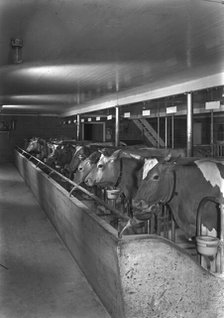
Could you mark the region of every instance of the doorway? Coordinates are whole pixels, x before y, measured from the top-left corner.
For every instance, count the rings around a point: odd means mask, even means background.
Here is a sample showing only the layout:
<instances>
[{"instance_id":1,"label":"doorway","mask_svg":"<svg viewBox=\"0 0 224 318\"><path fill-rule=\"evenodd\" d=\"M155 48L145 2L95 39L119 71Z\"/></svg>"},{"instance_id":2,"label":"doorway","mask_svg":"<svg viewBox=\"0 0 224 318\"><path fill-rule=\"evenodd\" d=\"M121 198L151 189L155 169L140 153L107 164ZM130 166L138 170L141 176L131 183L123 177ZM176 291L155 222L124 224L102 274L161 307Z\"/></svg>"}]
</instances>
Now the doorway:
<instances>
[{"instance_id":1,"label":"doorway","mask_svg":"<svg viewBox=\"0 0 224 318\"><path fill-rule=\"evenodd\" d=\"M98 142L105 142L105 123L103 122L93 122L89 123L86 123L82 125L82 136L83 140L88 140Z\"/></svg>"}]
</instances>

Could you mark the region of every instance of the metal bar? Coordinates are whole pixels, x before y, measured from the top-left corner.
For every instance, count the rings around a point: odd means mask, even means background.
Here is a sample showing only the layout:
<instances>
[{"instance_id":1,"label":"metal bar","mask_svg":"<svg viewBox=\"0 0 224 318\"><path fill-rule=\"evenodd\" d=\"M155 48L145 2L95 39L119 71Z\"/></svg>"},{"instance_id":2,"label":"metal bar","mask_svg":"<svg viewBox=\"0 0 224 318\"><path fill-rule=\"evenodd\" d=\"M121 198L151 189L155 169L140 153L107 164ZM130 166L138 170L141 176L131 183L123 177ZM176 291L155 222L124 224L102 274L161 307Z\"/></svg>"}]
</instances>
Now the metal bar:
<instances>
[{"instance_id":1,"label":"metal bar","mask_svg":"<svg viewBox=\"0 0 224 318\"><path fill-rule=\"evenodd\" d=\"M171 239L174 243L176 240L176 232L175 221L172 215L171 216Z\"/></svg>"},{"instance_id":2,"label":"metal bar","mask_svg":"<svg viewBox=\"0 0 224 318\"><path fill-rule=\"evenodd\" d=\"M78 188L77 187L76 184L71 190L69 193L69 196L71 196L74 190Z\"/></svg>"},{"instance_id":3,"label":"metal bar","mask_svg":"<svg viewBox=\"0 0 224 318\"><path fill-rule=\"evenodd\" d=\"M158 114L157 121L157 147L160 148L159 137L160 139L160 117Z\"/></svg>"},{"instance_id":4,"label":"metal bar","mask_svg":"<svg viewBox=\"0 0 224 318\"><path fill-rule=\"evenodd\" d=\"M192 93L190 92L188 93L187 94L187 157L192 157L193 155L193 108L192 97Z\"/></svg>"},{"instance_id":5,"label":"metal bar","mask_svg":"<svg viewBox=\"0 0 224 318\"><path fill-rule=\"evenodd\" d=\"M175 129L174 124L175 123L174 118L175 118L174 115L172 115L171 120L172 129L171 134L171 148L174 149L174 127Z\"/></svg>"},{"instance_id":6,"label":"metal bar","mask_svg":"<svg viewBox=\"0 0 224 318\"><path fill-rule=\"evenodd\" d=\"M166 115L165 120L165 148L169 147L168 146L168 118Z\"/></svg>"},{"instance_id":7,"label":"metal bar","mask_svg":"<svg viewBox=\"0 0 224 318\"><path fill-rule=\"evenodd\" d=\"M81 137L80 139L81 135L81 119L79 113L77 116L76 134L77 141L80 141Z\"/></svg>"},{"instance_id":8,"label":"metal bar","mask_svg":"<svg viewBox=\"0 0 224 318\"><path fill-rule=\"evenodd\" d=\"M224 249L223 251L224 247L224 205L222 202L220 205L220 272L223 273L224 267L223 269L224 265Z\"/></svg>"},{"instance_id":9,"label":"metal bar","mask_svg":"<svg viewBox=\"0 0 224 318\"><path fill-rule=\"evenodd\" d=\"M211 122L210 126L211 124L210 129L210 137L211 151L211 155L214 156L214 114L212 109L211 112Z\"/></svg>"},{"instance_id":10,"label":"metal bar","mask_svg":"<svg viewBox=\"0 0 224 318\"><path fill-rule=\"evenodd\" d=\"M109 210L115 215L119 218L120 218L127 221L131 220L128 216L123 214L118 210L112 207L109 207L106 203L90 192L74 182L61 174L41 161L37 159L39 161L45 166L52 171L50 173L48 176L54 173L58 175L63 179L69 183L73 185L73 187L75 187L80 190L84 193L86 194L94 200L98 202L100 204L105 207ZM20 149L19 147L16 148ZM26 157L25 158L28 160Z\"/></svg>"},{"instance_id":11,"label":"metal bar","mask_svg":"<svg viewBox=\"0 0 224 318\"><path fill-rule=\"evenodd\" d=\"M119 108L117 105L115 108L115 146L118 147L120 143L119 137L120 138L119 134L120 132L119 130L120 126L119 128L120 118Z\"/></svg>"}]
</instances>

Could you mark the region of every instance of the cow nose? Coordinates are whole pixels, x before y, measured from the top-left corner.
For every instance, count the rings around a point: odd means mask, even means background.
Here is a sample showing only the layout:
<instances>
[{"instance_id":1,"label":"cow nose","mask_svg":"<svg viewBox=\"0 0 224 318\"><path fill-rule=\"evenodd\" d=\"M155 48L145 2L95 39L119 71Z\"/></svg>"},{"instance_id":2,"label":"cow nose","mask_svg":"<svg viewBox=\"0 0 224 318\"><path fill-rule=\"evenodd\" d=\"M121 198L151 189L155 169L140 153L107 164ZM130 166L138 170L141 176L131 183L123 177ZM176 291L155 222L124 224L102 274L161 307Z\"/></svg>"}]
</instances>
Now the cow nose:
<instances>
[{"instance_id":1,"label":"cow nose","mask_svg":"<svg viewBox=\"0 0 224 318\"><path fill-rule=\"evenodd\" d=\"M140 201L138 201L134 199L132 202L133 207L137 209L140 209L142 205L142 200Z\"/></svg>"},{"instance_id":2,"label":"cow nose","mask_svg":"<svg viewBox=\"0 0 224 318\"><path fill-rule=\"evenodd\" d=\"M148 208L148 204L143 200L133 200L133 207L140 210L144 210L147 206Z\"/></svg>"},{"instance_id":3,"label":"cow nose","mask_svg":"<svg viewBox=\"0 0 224 318\"><path fill-rule=\"evenodd\" d=\"M90 178L86 178L84 181L84 182L87 186L91 186L92 184L91 179Z\"/></svg>"}]
</instances>

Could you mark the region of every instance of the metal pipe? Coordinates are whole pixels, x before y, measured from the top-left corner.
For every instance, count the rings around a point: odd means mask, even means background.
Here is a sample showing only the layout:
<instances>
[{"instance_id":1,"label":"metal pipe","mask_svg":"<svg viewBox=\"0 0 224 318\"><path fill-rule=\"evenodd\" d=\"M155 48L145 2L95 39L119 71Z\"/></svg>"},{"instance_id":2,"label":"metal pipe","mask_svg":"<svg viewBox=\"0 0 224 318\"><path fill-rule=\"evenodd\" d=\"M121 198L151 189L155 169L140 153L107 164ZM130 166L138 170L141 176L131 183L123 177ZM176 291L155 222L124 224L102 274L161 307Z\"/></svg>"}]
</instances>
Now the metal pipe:
<instances>
[{"instance_id":1,"label":"metal pipe","mask_svg":"<svg viewBox=\"0 0 224 318\"><path fill-rule=\"evenodd\" d=\"M169 147L168 146L168 118L166 115L165 120L165 148Z\"/></svg>"},{"instance_id":2,"label":"metal pipe","mask_svg":"<svg viewBox=\"0 0 224 318\"><path fill-rule=\"evenodd\" d=\"M193 108L192 97L192 93L190 92L188 93L187 94L187 155L188 157L192 157L193 155Z\"/></svg>"},{"instance_id":3,"label":"metal pipe","mask_svg":"<svg viewBox=\"0 0 224 318\"><path fill-rule=\"evenodd\" d=\"M119 134L120 132L119 130L120 126L119 128L120 118L119 108L117 105L115 108L115 146L118 147L120 143L120 138Z\"/></svg>"},{"instance_id":4,"label":"metal pipe","mask_svg":"<svg viewBox=\"0 0 224 318\"><path fill-rule=\"evenodd\" d=\"M81 133L81 119L79 113L77 116L76 134L76 137L77 141L80 141Z\"/></svg>"},{"instance_id":5,"label":"metal pipe","mask_svg":"<svg viewBox=\"0 0 224 318\"><path fill-rule=\"evenodd\" d=\"M39 161L45 166L52 171L50 173L48 176L48 179L50 175L54 173L58 175L61 179L63 179L72 185L74 186L68 194L70 198L71 196L73 191L77 189L81 190L82 192L86 194L94 200L98 202L98 203L102 205L106 208L111 211L111 213L115 215L117 217L126 221L135 222L137 223L138 222L135 218L131 219L129 217L118 210L110 206L110 207L103 201L93 194L91 193L87 190L82 187L66 177L62 175L58 172L52 168L47 165L43 162L36 158L31 155L31 157L35 158L38 162ZM22 155L22 149L21 148L17 146L16 148L18 149L21 155ZM30 159L28 159L23 155L28 161ZM26 151L23 151L24 152L26 153Z\"/></svg>"},{"instance_id":6,"label":"metal pipe","mask_svg":"<svg viewBox=\"0 0 224 318\"><path fill-rule=\"evenodd\" d=\"M158 114L157 121L157 148L160 148L159 137L160 139L160 117Z\"/></svg>"},{"instance_id":7,"label":"metal pipe","mask_svg":"<svg viewBox=\"0 0 224 318\"><path fill-rule=\"evenodd\" d=\"M216 262L217 268L220 273L223 273L223 265L224 258L223 260L224 253L223 249L224 245L224 204L222 203L220 203L220 201L218 198L214 197L206 197L201 200L197 209L197 215L196 224L197 228L196 231L196 235L199 236L201 235L201 225L202 213L204 209L205 205L208 201L215 202L213 203L219 204L220 212L219 218L220 216L220 246L220 256L219 263L221 264L217 264L219 253L217 254L216 258ZM200 265L202 261L202 259L201 254L200 256Z\"/></svg>"},{"instance_id":8,"label":"metal pipe","mask_svg":"<svg viewBox=\"0 0 224 318\"><path fill-rule=\"evenodd\" d=\"M211 152L212 157L214 154L214 114L212 109L211 111L211 121L210 125L211 123L210 130L210 136Z\"/></svg>"},{"instance_id":9,"label":"metal pipe","mask_svg":"<svg viewBox=\"0 0 224 318\"><path fill-rule=\"evenodd\" d=\"M219 208L220 206L220 272L223 273L224 261L224 249L223 251L224 247L224 203L222 203L224 202L220 203Z\"/></svg>"},{"instance_id":10,"label":"metal pipe","mask_svg":"<svg viewBox=\"0 0 224 318\"><path fill-rule=\"evenodd\" d=\"M171 144L172 149L174 149L174 127L175 129L174 124L174 115L172 115L171 122L172 128L171 139L172 137Z\"/></svg>"}]
</instances>

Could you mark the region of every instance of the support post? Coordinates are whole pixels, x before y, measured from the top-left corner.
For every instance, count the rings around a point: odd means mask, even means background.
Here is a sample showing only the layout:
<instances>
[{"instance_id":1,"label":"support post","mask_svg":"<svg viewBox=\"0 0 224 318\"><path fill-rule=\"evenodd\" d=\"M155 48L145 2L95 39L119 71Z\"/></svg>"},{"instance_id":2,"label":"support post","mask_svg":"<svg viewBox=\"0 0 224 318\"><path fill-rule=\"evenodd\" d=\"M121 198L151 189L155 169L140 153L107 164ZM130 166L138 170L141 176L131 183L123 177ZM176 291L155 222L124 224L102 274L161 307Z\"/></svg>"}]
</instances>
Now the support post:
<instances>
[{"instance_id":1,"label":"support post","mask_svg":"<svg viewBox=\"0 0 224 318\"><path fill-rule=\"evenodd\" d=\"M193 93L189 92L187 94L187 157L192 157L193 155L193 107L192 98L192 94Z\"/></svg>"},{"instance_id":2,"label":"support post","mask_svg":"<svg viewBox=\"0 0 224 318\"><path fill-rule=\"evenodd\" d=\"M157 148L160 148L159 137L160 139L160 117L158 114L157 121Z\"/></svg>"},{"instance_id":3,"label":"support post","mask_svg":"<svg viewBox=\"0 0 224 318\"><path fill-rule=\"evenodd\" d=\"M174 123L175 125L174 119L174 115L172 115L172 125L171 123L172 127L172 135L171 133L172 137L171 135L172 140L172 144L171 145L172 149L174 149Z\"/></svg>"},{"instance_id":4,"label":"support post","mask_svg":"<svg viewBox=\"0 0 224 318\"><path fill-rule=\"evenodd\" d=\"M210 137L211 151L211 155L214 156L214 114L212 109L211 112L211 125L210 129L211 129L210 133Z\"/></svg>"},{"instance_id":5,"label":"support post","mask_svg":"<svg viewBox=\"0 0 224 318\"><path fill-rule=\"evenodd\" d=\"M81 132L80 134L81 130L81 119L79 113L77 116L77 127L76 125L77 129L76 127L77 131L76 129L76 135L77 141L80 141Z\"/></svg>"},{"instance_id":6,"label":"support post","mask_svg":"<svg viewBox=\"0 0 224 318\"><path fill-rule=\"evenodd\" d=\"M220 205L220 229L221 227L220 232L220 271L222 274L224 270L223 266L224 268L224 204L223 201Z\"/></svg>"},{"instance_id":7,"label":"support post","mask_svg":"<svg viewBox=\"0 0 224 318\"><path fill-rule=\"evenodd\" d=\"M115 108L115 146L118 147L120 143L120 135L119 137L120 132L119 128L120 118L119 108L117 105Z\"/></svg>"},{"instance_id":8,"label":"support post","mask_svg":"<svg viewBox=\"0 0 224 318\"><path fill-rule=\"evenodd\" d=\"M165 148L169 147L168 146L168 118L166 115L165 120Z\"/></svg>"}]
</instances>

